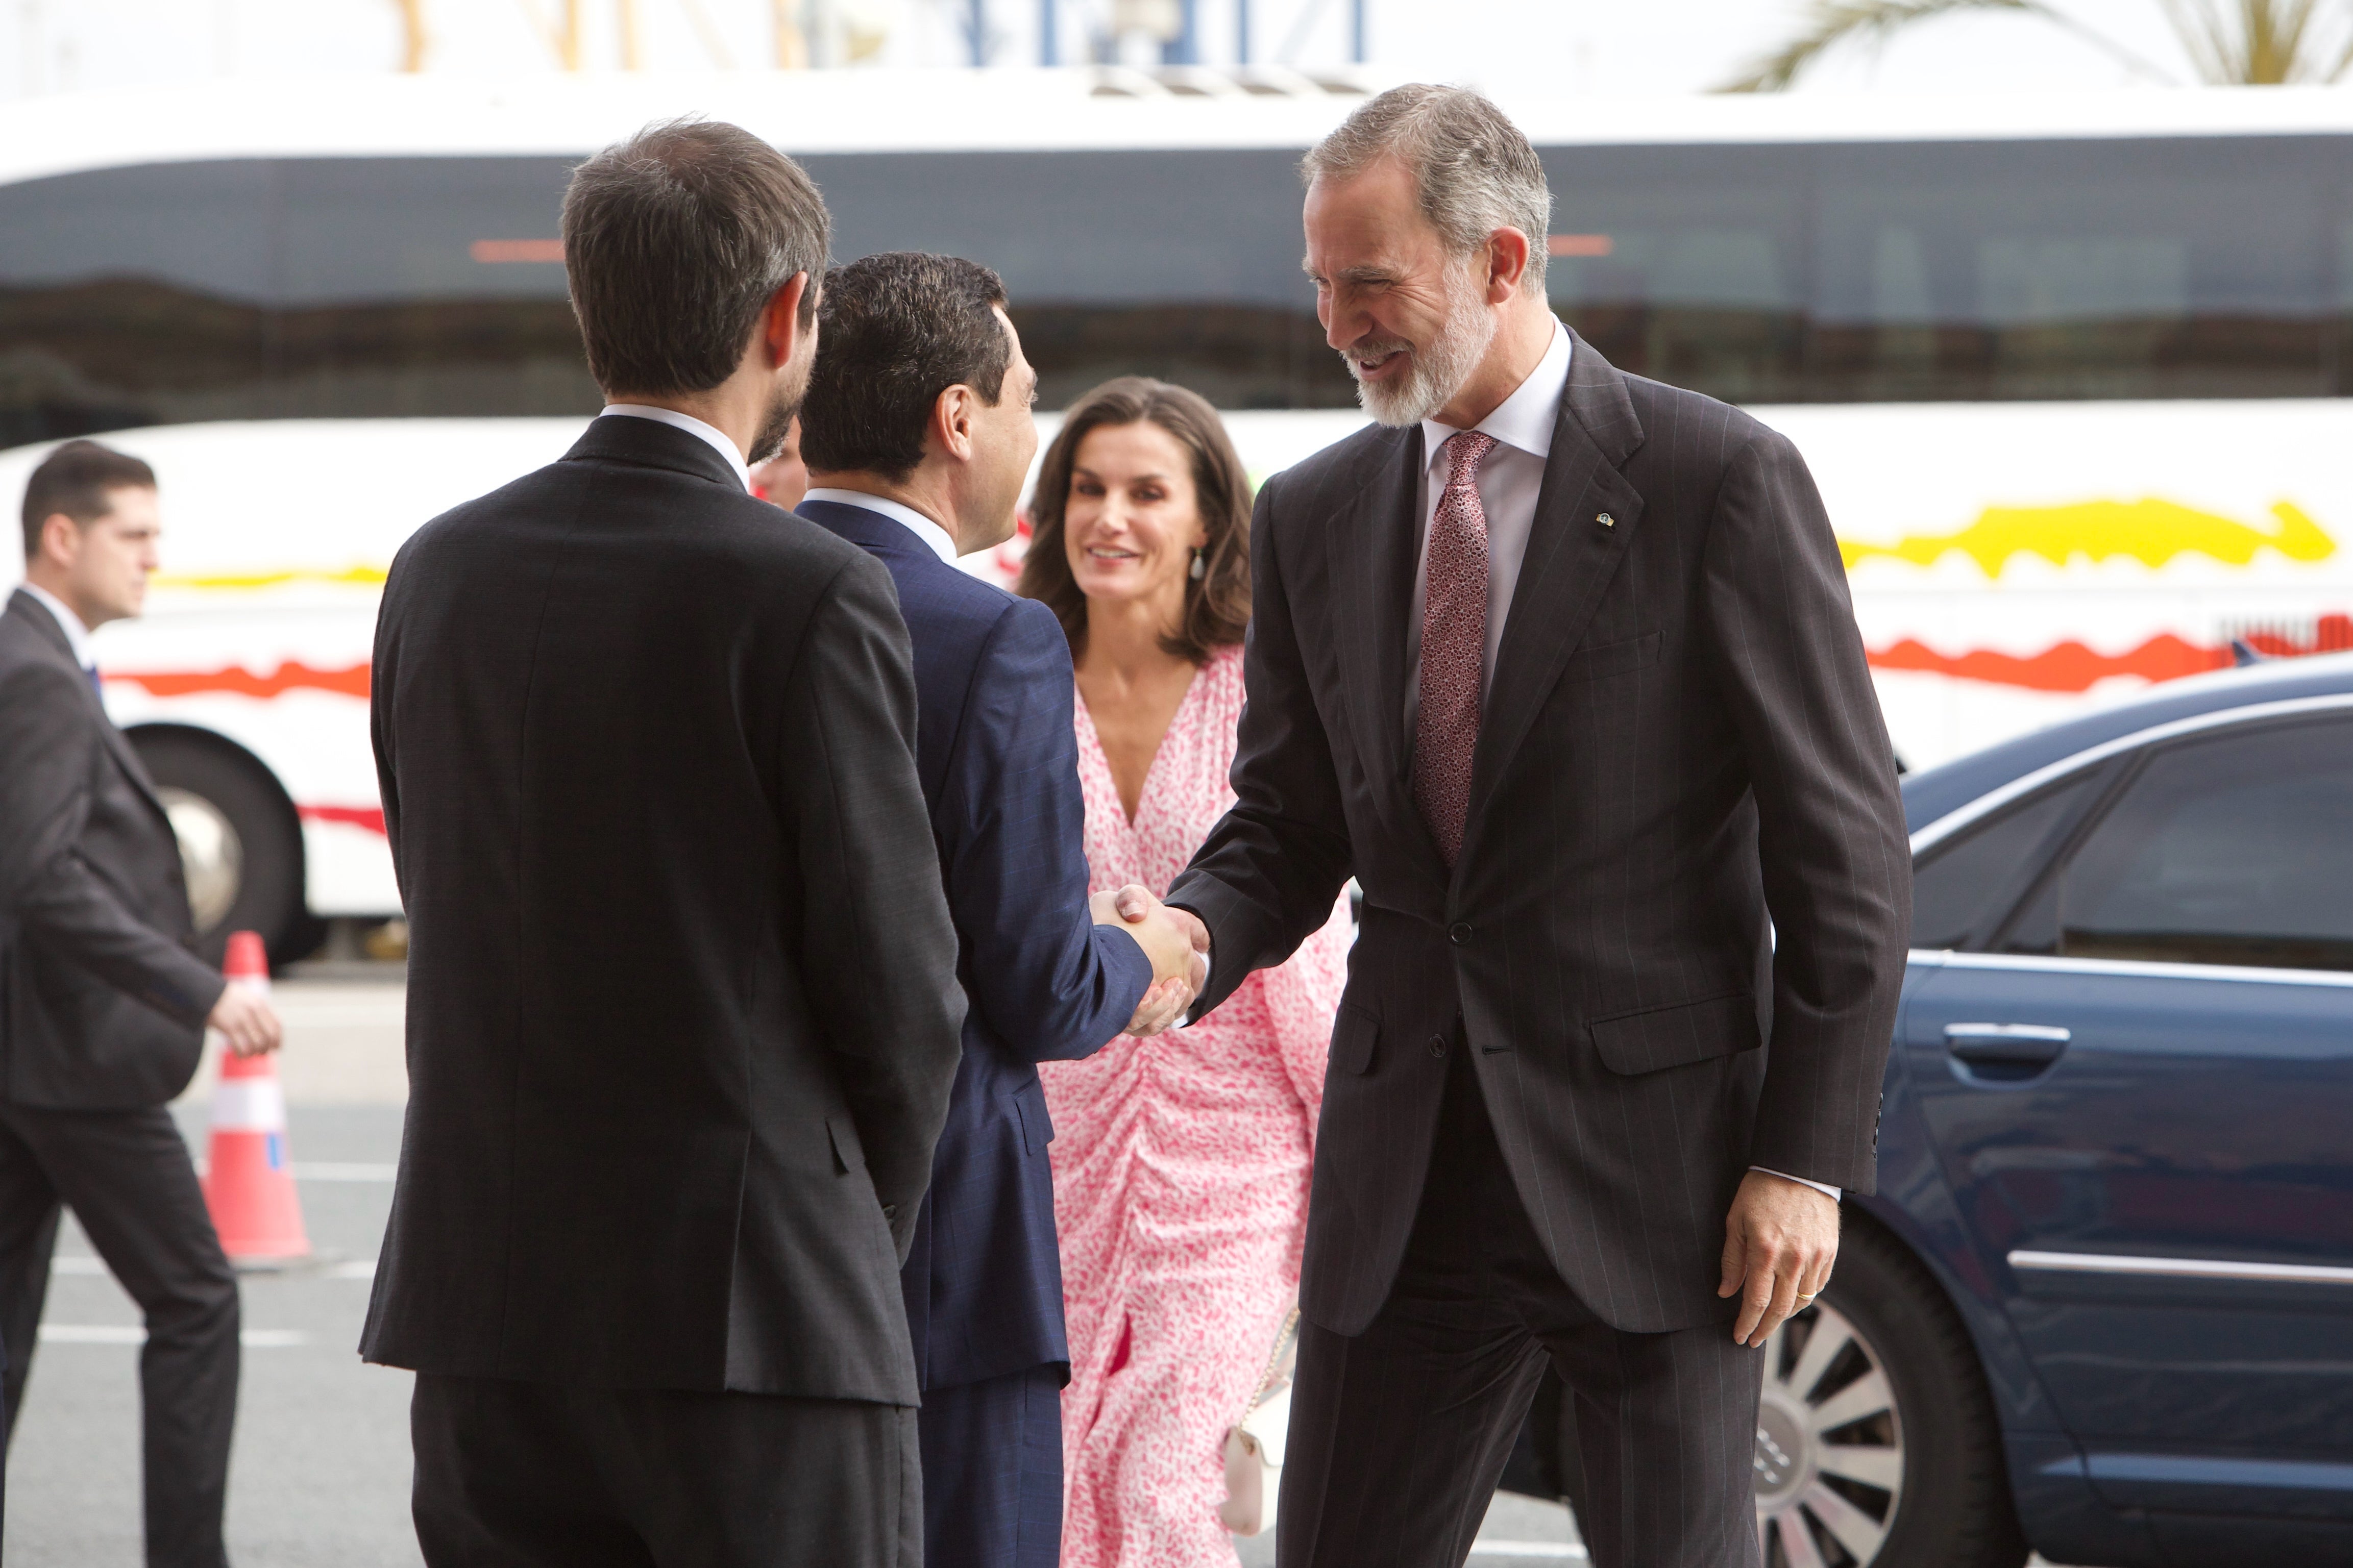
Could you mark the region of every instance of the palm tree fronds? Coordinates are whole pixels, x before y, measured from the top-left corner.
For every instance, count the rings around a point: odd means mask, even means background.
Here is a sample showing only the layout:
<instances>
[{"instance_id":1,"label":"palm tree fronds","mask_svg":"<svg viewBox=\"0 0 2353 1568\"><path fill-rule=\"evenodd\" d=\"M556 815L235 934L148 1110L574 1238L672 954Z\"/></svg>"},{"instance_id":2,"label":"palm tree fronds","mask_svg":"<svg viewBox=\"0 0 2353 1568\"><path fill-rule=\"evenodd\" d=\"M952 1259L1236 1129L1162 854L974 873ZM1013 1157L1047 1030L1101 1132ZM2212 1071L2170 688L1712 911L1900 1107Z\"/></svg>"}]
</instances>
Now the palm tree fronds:
<instances>
[{"instance_id":1,"label":"palm tree fronds","mask_svg":"<svg viewBox=\"0 0 2353 1568\"><path fill-rule=\"evenodd\" d=\"M1859 39L1876 48L1900 30L1936 17L1966 12L1992 10L2047 16L2047 8L2038 0L1814 0L1806 9L1800 31L1786 44L1752 62L1740 75L1724 83L1717 90L1728 92L1783 91L1831 48Z\"/></svg>"},{"instance_id":2,"label":"palm tree fronds","mask_svg":"<svg viewBox=\"0 0 2353 1568\"><path fill-rule=\"evenodd\" d=\"M2331 73L2312 58L2316 43L2314 26L2321 7L2316 0L2163 0L2168 17L2203 79L2216 84L2274 85L2299 80L2331 79Z\"/></svg>"},{"instance_id":3,"label":"palm tree fronds","mask_svg":"<svg viewBox=\"0 0 2353 1568\"><path fill-rule=\"evenodd\" d=\"M2127 47L2042 0L1812 0L1805 14L1801 31L1780 48L1754 61L1743 73L1716 89L1728 92L1783 91L1831 48L1858 38L1879 47L1899 31L1932 19L1965 12L1998 11L2033 16L2061 28L2119 62L2136 75L2161 82L2174 79ZM2317 0L2239 0L2242 5L2266 7L2280 4L2309 9ZM2205 0L2167 0L2168 4L2204 5Z\"/></svg>"}]
</instances>

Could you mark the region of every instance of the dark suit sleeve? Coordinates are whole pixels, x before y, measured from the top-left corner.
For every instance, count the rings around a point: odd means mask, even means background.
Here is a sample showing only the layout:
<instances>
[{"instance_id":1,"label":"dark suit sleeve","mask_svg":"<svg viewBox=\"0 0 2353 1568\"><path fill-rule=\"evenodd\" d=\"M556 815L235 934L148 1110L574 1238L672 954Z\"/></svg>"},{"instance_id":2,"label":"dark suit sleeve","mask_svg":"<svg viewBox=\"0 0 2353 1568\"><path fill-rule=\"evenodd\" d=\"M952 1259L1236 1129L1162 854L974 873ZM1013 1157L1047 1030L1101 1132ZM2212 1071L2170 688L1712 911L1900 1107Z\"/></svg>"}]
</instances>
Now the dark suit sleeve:
<instances>
[{"instance_id":1,"label":"dark suit sleeve","mask_svg":"<svg viewBox=\"0 0 2353 1568\"><path fill-rule=\"evenodd\" d=\"M1905 962L1910 914L1910 858L1891 747L1855 624L1841 557L1820 498L1796 448L1782 437L1767 432L1736 455L1727 469L1703 557L1705 612L1756 798L1764 888L1776 934L1772 1035L1750 1159L1755 1164L1857 1191L1872 1191L1880 1091Z\"/></svg>"},{"instance_id":2,"label":"dark suit sleeve","mask_svg":"<svg viewBox=\"0 0 2353 1568\"><path fill-rule=\"evenodd\" d=\"M179 1023L200 1026L225 987L223 977L175 942L142 922L75 848L88 818L91 781L102 748L86 692L66 670L36 665L19 669L0 697L0 941L2 947L15 931L39 937L45 951L58 953L111 986Z\"/></svg>"},{"instance_id":3,"label":"dark suit sleeve","mask_svg":"<svg viewBox=\"0 0 2353 1568\"><path fill-rule=\"evenodd\" d=\"M798 971L842 1084L878 1196L892 1211L892 1226L903 1262L960 1059L965 1001L955 979L956 946L916 766L916 696L911 645L886 569L862 554L844 566L813 613L787 688L780 762L786 833L797 842L803 906Z\"/></svg>"},{"instance_id":4,"label":"dark suit sleeve","mask_svg":"<svg viewBox=\"0 0 2353 1568\"><path fill-rule=\"evenodd\" d=\"M1060 625L1045 605L1020 600L999 619L982 651L948 768L944 816L950 841L944 843L951 910L966 948L972 1005L1016 1055L1032 1061L1082 1058L1121 1034L1152 981L1152 964L1136 940L1118 927L1092 924L1088 905L1089 868L1083 853L1084 799L1077 771L1071 665Z\"/></svg>"},{"instance_id":5,"label":"dark suit sleeve","mask_svg":"<svg viewBox=\"0 0 2353 1568\"><path fill-rule=\"evenodd\" d=\"M397 643L400 602L406 576L403 568L404 550L395 560L380 605L372 651L369 728L388 846L392 852L396 885L400 875L400 816L390 695L396 678ZM405 903L407 889L399 889Z\"/></svg>"},{"instance_id":6,"label":"dark suit sleeve","mask_svg":"<svg viewBox=\"0 0 2353 1568\"><path fill-rule=\"evenodd\" d=\"M1297 643L1278 551L1277 480L1260 490L1252 524L1253 606L1245 651L1246 700L1231 779L1238 798L1171 889L1167 901L1196 912L1213 934L1211 973L1190 1016L1198 1018L1229 995L1251 972L1281 963L1331 918L1335 902L1351 872L1352 855L1332 752Z\"/></svg>"}]
</instances>

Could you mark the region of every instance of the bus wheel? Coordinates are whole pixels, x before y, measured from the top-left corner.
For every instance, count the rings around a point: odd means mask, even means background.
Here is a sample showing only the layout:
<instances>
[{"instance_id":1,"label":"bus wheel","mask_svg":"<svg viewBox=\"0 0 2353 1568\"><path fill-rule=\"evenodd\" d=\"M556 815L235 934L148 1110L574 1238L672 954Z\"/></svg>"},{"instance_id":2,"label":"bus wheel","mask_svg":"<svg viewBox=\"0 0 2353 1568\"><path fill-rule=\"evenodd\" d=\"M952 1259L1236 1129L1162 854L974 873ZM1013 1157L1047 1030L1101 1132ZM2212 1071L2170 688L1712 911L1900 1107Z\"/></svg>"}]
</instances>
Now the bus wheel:
<instances>
[{"instance_id":1,"label":"bus wheel","mask_svg":"<svg viewBox=\"0 0 2353 1568\"><path fill-rule=\"evenodd\" d=\"M274 961L284 962L307 932L302 848L298 820L285 795L266 770L238 747L197 732L166 728L132 731L131 740L153 781L179 843L200 952L209 963L220 963L229 931L252 929L262 935Z\"/></svg>"}]
</instances>

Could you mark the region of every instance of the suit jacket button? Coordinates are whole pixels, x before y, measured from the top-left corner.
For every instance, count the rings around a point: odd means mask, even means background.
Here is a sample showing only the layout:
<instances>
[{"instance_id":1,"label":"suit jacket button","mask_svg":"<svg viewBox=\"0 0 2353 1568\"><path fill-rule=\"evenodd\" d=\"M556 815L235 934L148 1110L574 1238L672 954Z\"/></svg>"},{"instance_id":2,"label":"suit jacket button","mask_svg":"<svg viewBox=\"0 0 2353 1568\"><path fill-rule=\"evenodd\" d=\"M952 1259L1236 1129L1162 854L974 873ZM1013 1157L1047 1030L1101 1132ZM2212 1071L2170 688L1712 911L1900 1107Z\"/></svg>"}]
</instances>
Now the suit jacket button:
<instances>
[{"instance_id":1,"label":"suit jacket button","mask_svg":"<svg viewBox=\"0 0 2353 1568\"><path fill-rule=\"evenodd\" d=\"M1458 946L1468 945L1475 934L1474 927L1467 922L1457 921L1451 926L1448 932L1451 942Z\"/></svg>"},{"instance_id":2,"label":"suit jacket button","mask_svg":"<svg viewBox=\"0 0 2353 1568\"><path fill-rule=\"evenodd\" d=\"M1443 1035L1433 1035L1429 1041L1429 1051L1433 1058L1443 1058L1448 1051L1447 1040Z\"/></svg>"},{"instance_id":3,"label":"suit jacket button","mask_svg":"<svg viewBox=\"0 0 2353 1568\"><path fill-rule=\"evenodd\" d=\"M886 1221L894 1221L897 1214L897 1205L887 1204L881 1206Z\"/></svg>"}]
</instances>

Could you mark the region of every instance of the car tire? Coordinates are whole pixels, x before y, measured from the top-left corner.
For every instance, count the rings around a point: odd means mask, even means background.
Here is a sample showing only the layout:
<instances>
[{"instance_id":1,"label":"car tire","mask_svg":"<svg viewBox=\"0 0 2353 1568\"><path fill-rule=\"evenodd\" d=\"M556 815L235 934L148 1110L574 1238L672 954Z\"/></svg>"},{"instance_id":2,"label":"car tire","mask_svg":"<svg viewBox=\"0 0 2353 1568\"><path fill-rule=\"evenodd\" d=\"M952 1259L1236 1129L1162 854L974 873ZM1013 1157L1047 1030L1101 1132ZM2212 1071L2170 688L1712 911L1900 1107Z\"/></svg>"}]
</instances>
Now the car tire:
<instances>
[{"instance_id":1,"label":"car tire","mask_svg":"<svg viewBox=\"0 0 2353 1568\"><path fill-rule=\"evenodd\" d=\"M1850 1216L1831 1280L1816 1306L1792 1318L1768 1344L1756 1471L1766 1568L2021 1568L2031 1553L2011 1500L1999 1426L1971 1338L1940 1287L1915 1258L1877 1225ZM1583 1496L1571 1399L1553 1402L1552 1442L1538 1445L1582 1531ZM1894 1479L1894 1486L1869 1485L1862 1476ZM1889 1397L1878 1398L1873 1377L1882 1378Z\"/></svg>"},{"instance_id":2,"label":"car tire","mask_svg":"<svg viewBox=\"0 0 2353 1568\"><path fill-rule=\"evenodd\" d=\"M303 852L298 819L280 788L262 766L235 746L193 731L160 728L134 731L130 737L158 791L180 840L200 956L216 964L221 963L229 932L248 929L261 934L274 962L285 962L308 933Z\"/></svg>"}]
</instances>

